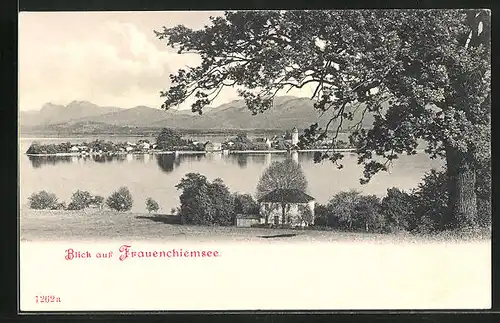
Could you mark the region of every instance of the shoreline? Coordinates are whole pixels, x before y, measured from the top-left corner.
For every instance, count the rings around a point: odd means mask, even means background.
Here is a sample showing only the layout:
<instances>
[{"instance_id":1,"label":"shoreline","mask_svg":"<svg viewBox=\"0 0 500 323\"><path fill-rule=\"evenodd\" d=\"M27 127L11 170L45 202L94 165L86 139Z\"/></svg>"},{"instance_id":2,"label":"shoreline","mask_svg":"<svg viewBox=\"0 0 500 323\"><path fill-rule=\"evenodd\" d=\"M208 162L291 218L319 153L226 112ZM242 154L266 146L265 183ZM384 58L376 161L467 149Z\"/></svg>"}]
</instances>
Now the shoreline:
<instances>
[{"instance_id":1,"label":"shoreline","mask_svg":"<svg viewBox=\"0 0 500 323\"><path fill-rule=\"evenodd\" d=\"M218 151L158 151L136 152L115 152L111 154L103 153L89 153L84 155L80 153L65 153L43 154L35 154L23 153L27 156L42 157L47 157L51 156L56 157L69 157L100 156L114 156L118 155L122 156L131 155L145 155L178 154L247 154L261 154L284 153L299 152L297 153L318 152L325 152L329 151L351 153L355 152L355 149L336 149L332 150L328 149L303 149L299 150L236 150L232 151L230 150L226 153L222 150Z\"/></svg>"}]
</instances>

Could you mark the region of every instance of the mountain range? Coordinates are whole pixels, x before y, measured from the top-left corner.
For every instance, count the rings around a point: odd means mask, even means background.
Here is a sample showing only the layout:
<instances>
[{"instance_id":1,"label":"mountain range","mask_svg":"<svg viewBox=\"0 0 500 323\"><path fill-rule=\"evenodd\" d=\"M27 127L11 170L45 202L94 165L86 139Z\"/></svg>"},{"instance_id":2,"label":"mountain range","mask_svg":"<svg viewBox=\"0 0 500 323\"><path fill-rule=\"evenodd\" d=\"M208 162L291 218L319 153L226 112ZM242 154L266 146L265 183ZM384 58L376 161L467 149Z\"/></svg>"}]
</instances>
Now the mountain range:
<instances>
[{"instance_id":1,"label":"mountain range","mask_svg":"<svg viewBox=\"0 0 500 323\"><path fill-rule=\"evenodd\" d=\"M63 127L69 129L74 126L85 124L99 124L101 128L108 124L110 128L123 127L171 128L201 130L263 129L286 130L295 127L303 129L315 122L319 122L320 126L325 124L330 115L326 114L322 116L313 108L314 101L309 99L289 96L276 97L272 108L262 113L253 116L243 100L235 100L216 107L209 108L200 115L193 113L189 110L164 110L143 106L126 109L115 107L102 107L87 101L72 101L66 106L47 103L38 111L21 111L19 115L19 123L21 131L38 131L43 132ZM373 122L373 116L366 115L361 125L366 128L371 126ZM349 122L344 129L361 118L361 108L355 114L354 121ZM330 127L336 127L335 123Z\"/></svg>"}]
</instances>

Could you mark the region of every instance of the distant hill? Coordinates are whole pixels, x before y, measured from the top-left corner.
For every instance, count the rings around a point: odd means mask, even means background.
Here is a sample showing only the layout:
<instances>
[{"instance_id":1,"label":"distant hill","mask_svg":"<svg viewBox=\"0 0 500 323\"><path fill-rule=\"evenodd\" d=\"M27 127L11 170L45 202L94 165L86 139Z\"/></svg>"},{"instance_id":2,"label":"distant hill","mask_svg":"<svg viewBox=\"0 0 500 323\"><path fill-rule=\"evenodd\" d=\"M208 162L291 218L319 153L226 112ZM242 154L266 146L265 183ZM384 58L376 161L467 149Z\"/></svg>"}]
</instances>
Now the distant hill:
<instances>
[{"instance_id":1,"label":"distant hill","mask_svg":"<svg viewBox=\"0 0 500 323\"><path fill-rule=\"evenodd\" d=\"M73 102L66 106L45 105L39 113L39 124L24 121L22 116L20 121L21 129L31 129L36 128L40 131L54 129L70 129L72 125L93 124L99 124L99 128L103 128L106 124L112 126L111 128L122 127L136 127L159 128L167 127L181 129L206 130L235 129L277 129L286 130L295 127L303 129L315 122L319 122L320 126L324 126L331 116L331 112L321 116L313 107L314 101L308 99L289 96L276 97L273 107L265 112L254 115L248 110L243 100L237 100L209 109L200 115L184 110L163 110L142 106L129 109L109 108L100 107L88 102L78 104ZM362 126L366 128L372 126L373 118L368 114L363 121ZM344 130L354 122L360 121L361 109L354 114L356 119L345 125ZM330 129L334 129L338 125L333 122Z\"/></svg>"},{"instance_id":2,"label":"distant hill","mask_svg":"<svg viewBox=\"0 0 500 323\"><path fill-rule=\"evenodd\" d=\"M102 107L87 101L73 101L66 106L49 103L44 104L41 110L25 112L26 111L20 111L19 117L20 125L23 126L48 125L71 121L90 116L97 116L125 110L117 107Z\"/></svg>"}]
</instances>

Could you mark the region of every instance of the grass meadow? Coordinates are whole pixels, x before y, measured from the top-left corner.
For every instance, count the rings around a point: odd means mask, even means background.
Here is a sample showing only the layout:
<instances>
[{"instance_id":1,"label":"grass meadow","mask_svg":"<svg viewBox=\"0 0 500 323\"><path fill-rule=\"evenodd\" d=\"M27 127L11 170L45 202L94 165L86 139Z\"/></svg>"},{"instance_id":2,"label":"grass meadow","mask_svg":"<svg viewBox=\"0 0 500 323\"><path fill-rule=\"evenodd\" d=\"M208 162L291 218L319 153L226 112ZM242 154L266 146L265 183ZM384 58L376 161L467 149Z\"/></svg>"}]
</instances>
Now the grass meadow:
<instances>
[{"instance_id":1,"label":"grass meadow","mask_svg":"<svg viewBox=\"0 0 500 323\"><path fill-rule=\"evenodd\" d=\"M408 233L386 234L380 234L356 232L343 232L332 230L298 229L278 229L227 227L183 225L175 223L175 216L125 212L121 213L108 210L100 210L92 209L77 211L20 209L20 235L21 241L95 240L99 241L129 239L147 241L187 240L194 242L223 241L268 241L333 242L365 241L372 243L408 242L413 243L435 242L446 241L464 242L472 240L489 241L489 232L479 234L462 236L445 234L428 236L414 235Z\"/></svg>"}]
</instances>

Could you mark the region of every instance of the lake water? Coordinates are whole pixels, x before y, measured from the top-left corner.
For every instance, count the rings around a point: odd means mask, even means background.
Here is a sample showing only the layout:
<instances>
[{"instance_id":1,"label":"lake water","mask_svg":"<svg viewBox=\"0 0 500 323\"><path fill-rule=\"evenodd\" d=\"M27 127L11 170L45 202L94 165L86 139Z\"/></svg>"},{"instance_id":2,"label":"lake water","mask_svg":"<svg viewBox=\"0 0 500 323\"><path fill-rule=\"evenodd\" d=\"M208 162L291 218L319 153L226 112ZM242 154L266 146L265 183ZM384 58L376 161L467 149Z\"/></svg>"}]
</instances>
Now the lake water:
<instances>
[{"instance_id":1,"label":"lake water","mask_svg":"<svg viewBox=\"0 0 500 323\"><path fill-rule=\"evenodd\" d=\"M55 143L68 141L72 143L91 141L98 138L21 138L19 145L20 198L21 207L25 207L28 198L32 193L43 190L55 193L59 199L68 203L73 192L79 189L106 197L123 185L128 187L134 199L133 212L145 212L145 198L150 197L158 201L164 213L179 205L179 192L175 187L186 173L195 172L203 174L210 180L220 177L231 191L254 194L257 183L263 171L274 161L281 161L287 158L287 154L238 154L224 155L218 154L184 155L130 155L119 157L82 158L78 157L31 157L24 154L33 140L43 143ZM361 185L358 180L362 175L362 167L357 164L357 155L347 154L343 160L344 169L339 170L330 162L314 163L312 153L299 153L293 156L301 165L309 183L308 193L320 203L325 203L335 194L341 191L355 189L367 194L375 194L381 197L385 195L388 188L395 187L408 190L416 187L424 174L432 168L440 168L444 163L440 160L432 160L426 155L422 153L412 156L402 156L395 161L389 173L379 173L367 185ZM120 137L104 138L99 139L118 141L137 141L139 137ZM219 141L223 138L211 136L210 140ZM194 138L198 140L206 140L207 136Z\"/></svg>"}]
</instances>

